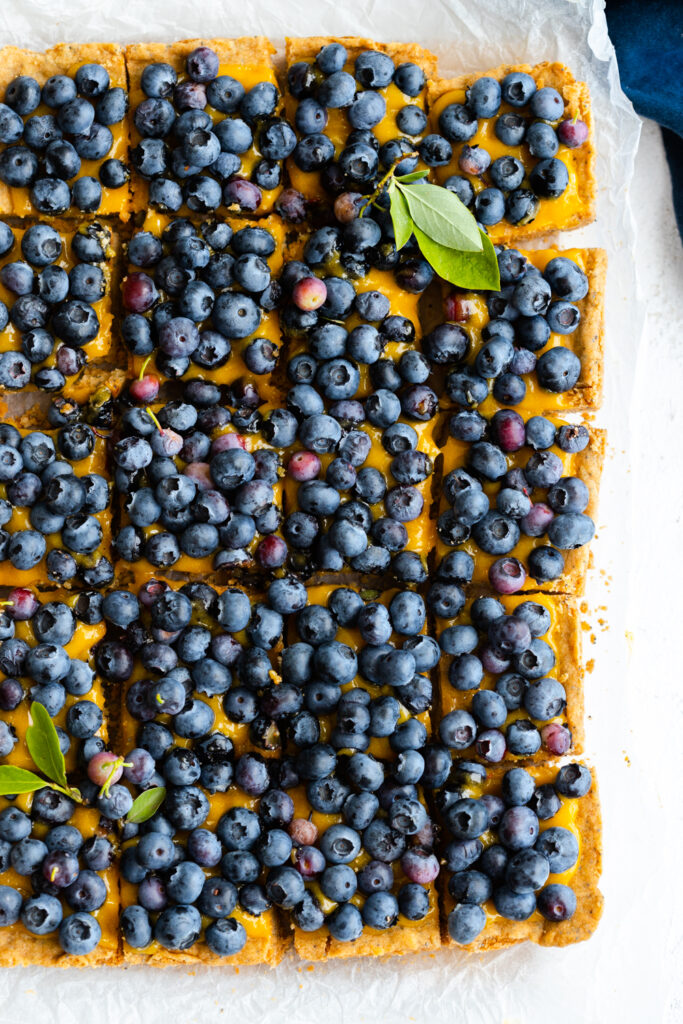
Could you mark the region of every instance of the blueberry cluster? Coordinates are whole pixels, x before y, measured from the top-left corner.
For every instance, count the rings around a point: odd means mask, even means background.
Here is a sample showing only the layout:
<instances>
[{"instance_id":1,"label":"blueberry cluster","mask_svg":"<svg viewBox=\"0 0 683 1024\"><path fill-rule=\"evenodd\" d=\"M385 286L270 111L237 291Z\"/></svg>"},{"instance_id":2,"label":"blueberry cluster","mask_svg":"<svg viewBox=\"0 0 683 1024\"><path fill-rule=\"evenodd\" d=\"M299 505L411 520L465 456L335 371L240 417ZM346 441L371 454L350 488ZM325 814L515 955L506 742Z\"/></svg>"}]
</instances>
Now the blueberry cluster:
<instances>
[{"instance_id":1,"label":"blueberry cluster","mask_svg":"<svg viewBox=\"0 0 683 1024\"><path fill-rule=\"evenodd\" d=\"M160 236L144 230L134 234L127 248L130 263L137 268L122 281L122 301L127 313L122 322L123 338L132 355L144 357L154 354L157 370L167 378L179 378L191 372L197 375L213 375L230 360L233 346L237 346L248 371L257 376L269 375L276 366L278 346L267 337L254 337L278 302L279 287L272 279L268 261L276 249L276 238L264 227L249 226L234 231L227 222L206 221L197 228L188 220L179 218L170 222ZM157 392L137 396L149 402Z\"/></svg>"},{"instance_id":2,"label":"blueberry cluster","mask_svg":"<svg viewBox=\"0 0 683 1024\"><path fill-rule=\"evenodd\" d=\"M94 592L82 592L72 608L60 600L40 604L31 590L13 590L0 615L0 708L4 716L0 726L0 758L11 764L13 749L23 737L15 728L14 712L22 713L33 700L42 704L54 720L60 745L69 768L70 778L90 805L97 802L97 790L84 775L89 761L103 749L103 710L95 692L96 680L92 659L71 658L65 649L85 623L92 626L101 620L101 596ZM66 794L44 787L33 794L28 812L11 803L0 812L0 874L10 869L27 881L19 885L0 885L0 927L20 922L36 937L56 933L61 948L70 955L86 955L95 949L102 933L95 915L108 896L107 883L101 874L114 862L114 847L102 830L89 831L87 825L71 823L77 805ZM98 810L107 818L111 816L105 799Z\"/></svg>"},{"instance_id":3,"label":"blueberry cluster","mask_svg":"<svg viewBox=\"0 0 683 1024\"><path fill-rule=\"evenodd\" d=\"M369 287L364 280L372 270L391 271L399 290L419 296L429 286L435 272L410 242L399 253L395 247L390 219L386 210L379 208L358 218L354 211L354 218L344 224L320 228L313 232L306 241L302 259L286 263L279 278L283 293L281 318L284 334L293 337L310 337L315 331L325 327L327 321L344 320L355 313L370 324L376 324L388 317L390 310L390 298L377 290ZM357 361L370 366L380 359L384 344L357 337L350 352L358 351ZM296 287L313 276L320 278L325 286L324 293L309 301L305 289L302 296ZM410 342L415 338L414 325L409 322L404 325L405 336L385 338L384 345L388 340ZM364 327L359 334L372 335L372 328Z\"/></svg>"},{"instance_id":4,"label":"blueberry cluster","mask_svg":"<svg viewBox=\"0 0 683 1024\"><path fill-rule=\"evenodd\" d=\"M569 885L552 881L552 877L573 869L579 859L579 847L575 832L565 827L551 823L565 801L585 796L592 786L590 769L578 764L569 764L559 769L553 782L537 785L533 773L519 767L506 771L495 786L488 785L486 769L480 764L463 762L455 767L451 781L437 796L442 818L452 840L445 850L445 869L451 873L447 889L455 904L447 920L449 934L455 942L465 945L472 943L485 927L487 918L483 904L491 900L499 916L511 921L527 921L536 910L549 922L559 923L572 917L577 905L576 893Z\"/></svg>"},{"instance_id":5,"label":"blueberry cluster","mask_svg":"<svg viewBox=\"0 0 683 1024\"><path fill-rule=\"evenodd\" d=\"M89 458L96 448L96 437L92 428L82 422L61 428L55 432L27 431L22 433L11 424L0 424L0 476L6 496L0 499L0 558L17 570L30 570L45 560L46 578L60 585L76 579L87 587L103 587L113 580L113 567L106 555L101 553L103 534L100 514L109 507L109 486L105 477L98 472L78 472L78 463ZM28 519L29 528L17 527L17 518L22 524Z\"/></svg>"},{"instance_id":6,"label":"blueberry cluster","mask_svg":"<svg viewBox=\"0 0 683 1024\"><path fill-rule=\"evenodd\" d=\"M3 675L0 685L0 710L8 716L0 721L0 758L9 758L20 739L14 728L12 713L36 700L44 706L52 718L58 718L62 725L56 726L62 753L73 762L75 754L82 767L101 742L98 737L103 721L103 712L93 695L95 676L92 661L71 657L65 650L82 623L94 624L101 619L98 609L101 600L95 592L82 591L74 608L59 600L40 603L31 590L22 588L12 592L0 615L0 671ZM45 790L41 796L39 806L54 799L63 807L67 806L58 794ZM17 635L17 623L28 623L30 642ZM27 636L27 626L19 628L22 636Z\"/></svg>"},{"instance_id":7,"label":"blueberry cluster","mask_svg":"<svg viewBox=\"0 0 683 1024\"><path fill-rule=\"evenodd\" d=\"M561 146L571 149L583 145L589 135L585 122L574 119L564 119L565 103L560 93L551 86L538 87L533 77L525 72L510 72L499 82L489 77L478 78L467 90L465 103L449 103L438 116L438 134L432 134L423 139L419 149L423 161L430 167L444 167L456 159L460 173L446 178L443 184L456 193L482 226L493 226L505 219L510 225L521 226L531 223L537 215L540 200L554 199L563 195L569 183L567 165L557 154ZM481 145L474 140L482 126L493 120L494 137L511 151L493 160L484 140Z\"/></svg>"},{"instance_id":8,"label":"blueberry cluster","mask_svg":"<svg viewBox=\"0 0 683 1024\"><path fill-rule=\"evenodd\" d=\"M140 827L125 825L121 872L124 880L136 887L136 901L123 907L119 924L126 943L134 949L146 949L153 940L167 950L187 950L202 937L211 952L223 958L238 954L248 940L244 925L233 913L236 909L256 919L267 913L282 890L280 876L292 870L281 866L289 859L293 844L287 829L295 814L292 800L284 791L271 788L257 800L238 787L234 791L244 799L221 815L214 828L203 828L211 806L202 790L185 782L172 788L162 810ZM217 750L231 742L217 731L191 751L182 747L173 747L165 754L166 779L196 777L193 766L213 748ZM267 774L264 760L245 754L236 763L237 774L251 764ZM139 766L149 760L153 772L154 760L145 749L133 752Z\"/></svg>"},{"instance_id":9,"label":"blueberry cluster","mask_svg":"<svg viewBox=\"0 0 683 1024\"><path fill-rule=\"evenodd\" d=\"M261 207L264 192L276 189L282 184L282 161L294 151L297 136L287 121L278 115L280 97L277 87L269 81L259 82L247 91L239 81L228 75L220 75L219 57L210 47L200 46L187 56L185 74L179 77L174 68L165 63L150 63L142 72L141 87L146 97L133 111L133 122L142 139L130 155L137 173L149 181L149 203L163 212L177 212L184 205L197 214L214 211L223 205L230 211L255 212ZM252 152L260 156L246 178L243 156Z\"/></svg>"},{"instance_id":10,"label":"blueberry cluster","mask_svg":"<svg viewBox=\"0 0 683 1024\"><path fill-rule=\"evenodd\" d=\"M110 87L110 74L99 64L88 63L80 66L72 76L60 74L49 77L42 87L30 76L19 76L11 81L5 91L4 101L0 105L0 181L11 188L28 188L31 203L40 214L59 215L73 207L86 213L96 212L102 203L102 187L119 190L129 181L129 168L119 158L106 158L115 143L111 128L124 120L128 105L127 91L120 87ZM83 161L98 163L97 177L81 173Z\"/></svg>"},{"instance_id":11,"label":"blueberry cluster","mask_svg":"<svg viewBox=\"0 0 683 1024\"><path fill-rule=\"evenodd\" d=\"M108 638L97 647L96 664L102 677L115 683L127 683L137 662L145 672L126 688L125 703L130 719L141 724L138 745L147 747L159 762L176 737L182 740L204 740L214 729L218 716L245 727L253 746L267 749L274 744L271 718L266 715L263 702L274 688L271 653L281 642L286 614L306 601L305 588L286 577L271 584L267 601L252 601L243 589L232 587L220 593L204 583L189 583L173 591L168 584L151 580L141 587L138 595L121 589L106 594L102 611L111 628ZM220 747L221 737L197 778L211 792L224 792L232 782L231 745Z\"/></svg>"},{"instance_id":12,"label":"blueberry cluster","mask_svg":"<svg viewBox=\"0 0 683 1024\"><path fill-rule=\"evenodd\" d=\"M563 720L566 703L565 687L549 675L557 663L553 647L542 638L552 627L551 614L545 606L530 600L521 603L508 615L498 599L482 596L472 602L469 612L471 623L451 625L443 629L439 637L440 648L447 657L443 670L450 686L467 700L467 709L460 707L445 714L438 727L441 740L450 750L465 751L474 746L479 757L490 763L498 763L508 755L527 757L534 755L543 747L552 754L563 755L570 749L572 736ZM461 560L465 552L455 552L450 561Z\"/></svg>"},{"instance_id":13,"label":"blueberry cluster","mask_svg":"<svg viewBox=\"0 0 683 1024\"><path fill-rule=\"evenodd\" d=\"M475 408L488 398L490 386L495 400L502 405L517 406L524 401L527 391L526 378L533 374L533 382L550 393L565 393L576 386L582 369L581 360L575 351L564 345L547 346L553 336L571 336L581 323L581 312L576 303L587 296L589 288L587 276L576 262L566 257L553 257L542 272L515 248L499 248L498 259L502 289L487 295L489 319L482 331L482 345L473 352L471 339L466 329L469 316L466 304L453 295L445 304L449 320L433 329L423 340L423 351L433 367L447 367L446 392L451 400L466 408Z\"/></svg>"},{"instance_id":14,"label":"blueberry cluster","mask_svg":"<svg viewBox=\"0 0 683 1024\"><path fill-rule=\"evenodd\" d=\"M20 252L13 252L17 241L14 229L0 221L0 280L7 302L0 301L0 332L13 328L20 336L16 351L0 352L0 388L17 391L33 382L37 387L48 392L59 391L66 383L66 379L78 373L87 362L86 346L98 336L100 324L95 305L107 292L106 266L111 254L109 248L111 234L108 228L94 222L72 236L68 254L63 236L55 228L43 223L31 226L21 235ZM62 265L67 259L74 265L67 271Z\"/></svg>"},{"instance_id":15,"label":"blueberry cluster","mask_svg":"<svg viewBox=\"0 0 683 1024\"><path fill-rule=\"evenodd\" d=\"M237 433L231 426L229 410L219 402L220 393L216 386L202 382L189 382L183 400L171 401L153 411L137 407L126 408L121 418L121 439L114 445L114 484L123 499L124 523L115 536L114 549L120 559L133 565L143 559L158 568L172 568L182 556L206 560L206 571L244 566L254 559L265 569L282 566L288 550L278 531L283 517L278 484L282 470L280 453L264 441L259 433Z\"/></svg>"},{"instance_id":16,"label":"blueberry cluster","mask_svg":"<svg viewBox=\"0 0 683 1024\"><path fill-rule=\"evenodd\" d=\"M67 955L86 956L94 951L101 939L102 931L96 915L107 899L108 889L103 873L114 860L114 844L103 834L84 835L82 828L68 823L74 807L72 802L51 790L45 789L34 794L30 816L11 804L0 812L0 871L11 870L30 881L30 895L24 895L14 886L0 884L0 926L8 926L20 922L33 935L42 937L55 934L61 948ZM35 833L35 824L40 824L40 839Z\"/></svg>"},{"instance_id":17,"label":"blueberry cluster","mask_svg":"<svg viewBox=\"0 0 683 1024\"><path fill-rule=\"evenodd\" d=\"M313 62L299 60L288 68L288 90L297 103L294 121L299 139L292 155L293 163L301 172L319 172L322 184L329 193L336 195L350 188L366 193L371 192L379 177L394 166L400 175L410 173L418 167L417 149L427 127L427 117L423 108L414 101L422 95L427 81L424 72L416 63L406 62L397 66L388 54L373 49L360 52L351 66L347 51L341 43L332 43L322 47ZM342 110L347 133L339 147L333 140L333 133L325 134L331 111L333 116ZM391 119L395 122L396 136L381 143L374 129ZM395 110L398 95L403 104Z\"/></svg>"},{"instance_id":18,"label":"blueberry cluster","mask_svg":"<svg viewBox=\"0 0 683 1024\"><path fill-rule=\"evenodd\" d=\"M450 417L449 430L454 439L468 441L464 466L453 469L443 478L443 494L451 507L440 515L436 527L443 543L455 547L471 540L485 554L496 557L489 570L489 583L501 594L516 593L530 576L539 584L561 577L565 565L564 552L589 544L595 532L594 521L585 513L591 494L583 478L564 475L564 461L553 449L554 445L564 453L575 453L585 449L590 437L585 426L556 426L545 417L535 416L526 421L514 409L501 409L488 421L475 410L464 410ZM444 583L431 589L430 604L437 615L451 619L462 609L465 599L460 585L471 581L475 566L474 559L461 551L458 558L442 560L439 574ZM513 554L523 536L538 541L545 537L549 543L539 543L529 551L525 565Z\"/></svg>"},{"instance_id":19,"label":"blueberry cluster","mask_svg":"<svg viewBox=\"0 0 683 1024\"><path fill-rule=\"evenodd\" d=\"M390 571L398 581L418 583L426 579L425 552L410 550L407 526L427 515L429 500L421 486L429 480L434 469L431 456L420 449L420 437L406 417L401 417L401 402L391 391L379 389L364 401L340 400L329 405L327 412L319 393L309 385L300 384L292 388L288 397L292 431L303 447L290 455L287 465L287 511L281 530L291 552L290 564L300 571L342 571L346 565L356 571L375 575Z\"/></svg>"}]
</instances>

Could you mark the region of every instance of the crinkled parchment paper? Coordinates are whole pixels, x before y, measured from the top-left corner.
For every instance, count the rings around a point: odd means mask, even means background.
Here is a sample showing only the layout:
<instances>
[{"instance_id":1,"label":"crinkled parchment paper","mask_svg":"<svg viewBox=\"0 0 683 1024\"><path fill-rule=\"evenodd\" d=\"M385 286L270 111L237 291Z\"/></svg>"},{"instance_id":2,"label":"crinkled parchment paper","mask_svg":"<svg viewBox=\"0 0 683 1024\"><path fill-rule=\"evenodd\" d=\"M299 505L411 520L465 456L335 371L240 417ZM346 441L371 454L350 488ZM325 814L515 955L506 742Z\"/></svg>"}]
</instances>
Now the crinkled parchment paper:
<instances>
[{"instance_id":1,"label":"crinkled parchment paper","mask_svg":"<svg viewBox=\"0 0 683 1024\"><path fill-rule=\"evenodd\" d=\"M629 679L626 611L629 582L631 401L643 321L634 265L635 238L627 195L640 126L621 88L600 0L363 0L200 0L1 0L0 41L37 50L61 41L167 41L198 36L269 35L280 48L285 35L348 35L422 43L438 53L443 74L491 68L503 63L561 60L590 85L596 121L599 193L597 224L564 237L565 245L594 244L608 249L606 405L595 421L608 428L611 445L604 476L595 566L584 613L586 658L595 661L586 683L587 749L600 777L605 827L604 918L592 941L562 950L541 949L527 943L505 952L471 956L457 951L380 961L360 960L309 967L290 958L275 969L99 969L91 971L28 968L0 971L0 1021L4 1024L78 1024L206 1024L253 1021L263 1024L402 1024L407 1021L462 1024L574 1024L661 1021L666 997L665 957L673 908L668 881L657 873L657 846L667 841L654 817L657 800L657 766L639 767L636 738L638 709L655 680Z\"/></svg>"}]
</instances>

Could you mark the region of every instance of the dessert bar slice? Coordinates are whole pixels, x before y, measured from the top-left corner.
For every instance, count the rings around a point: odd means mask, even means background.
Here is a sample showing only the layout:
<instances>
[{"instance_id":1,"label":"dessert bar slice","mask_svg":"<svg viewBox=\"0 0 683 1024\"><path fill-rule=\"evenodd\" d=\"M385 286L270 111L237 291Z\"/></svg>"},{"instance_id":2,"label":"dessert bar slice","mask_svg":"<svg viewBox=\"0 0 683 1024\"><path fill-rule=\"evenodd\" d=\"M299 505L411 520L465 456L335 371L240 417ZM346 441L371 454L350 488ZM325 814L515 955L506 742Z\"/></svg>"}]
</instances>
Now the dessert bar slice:
<instances>
[{"instance_id":1,"label":"dessert bar slice","mask_svg":"<svg viewBox=\"0 0 683 1024\"><path fill-rule=\"evenodd\" d=\"M9 46L0 49L0 99L4 103L0 133L0 215L49 218L62 216L86 220L92 216L116 216L126 222L130 215L128 152L129 135L128 112L128 89L123 50L112 43L62 44L40 53Z\"/></svg>"},{"instance_id":2,"label":"dessert bar slice","mask_svg":"<svg viewBox=\"0 0 683 1024\"><path fill-rule=\"evenodd\" d=\"M395 390L404 384L402 394L421 396L419 389L428 375L429 364L418 355L421 329L418 313L419 298L432 280L433 270L409 247L398 254L386 232L386 222L368 215L342 226L324 227L289 242L280 282L282 293L280 320L286 343L288 377L292 383L314 383L325 397L335 400L367 397L379 387Z\"/></svg>"},{"instance_id":3,"label":"dessert bar slice","mask_svg":"<svg viewBox=\"0 0 683 1024\"><path fill-rule=\"evenodd\" d=\"M106 474L106 438L88 424L78 422L55 429L41 430L17 427L6 421L1 428L4 495L0 502L2 514L0 584L100 588L113 580L113 567L110 560L111 522L109 486Z\"/></svg>"},{"instance_id":4,"label":"dessert bar slice","mask_svg":"<svg viewBox=\"0 0 683 1024\"><path fill-rule=\"evenodd\" d=\"M122 301L126 314L121 325L123 340L130 354L128 370L132 378L147 374L161 381L180 378L209 380L233 390L236 405L244 397L278 402L281 394L274 381L280 342L277 308L279 291L275 279L283 265L284 229L278 217L267 218L258 223L236 219L230 222L206 219L196 227L189 221L150 212L128 245L129 270L122 284Z\"/></svg>"},{"instance_id":5,"label":"dessert bar slice","mask_svg":"<svg viewBox=\"0 0 683 1024\"><path fill-rule=\"evenodd\" d=\"M311 803L303 786L292 791L296 832L303 840L293 855L297 871L285 868L286 908L295 894L300 899L291 912L295 951L305 960L316 961L340 958L399 955L437 949L441 946L438 903L434 878L440 866L432 850L433 829L422 793L413 786L410 799L398 797L390 802L388 787L378 797L361 786L347 786L343 808L320 811ZM377 763L380 778L387 768ZM325 780L330 789L336 780Z\"/></svg>"},{"instance_id":6,"label":"dessert bar slice","mask_svg":"<svg viewBox=\"0 0 683 1024\"><path fill-rule=\"evenodd\" d=\"M604 296L606 269L606 254L600 249L548 249L528 251L505 247L498 250L501 292L467 292L442 283L443 303L439 321L423 340L422 348L439 382L435 385L443 404L475 408L487 417L503 405L519 407L525 414L597 409L602 401L604 351Z\"/></svg>"},{"instance_id":7,"label":"dessert bar slice","mask_svg":"<svg viewBox=\"0 0 683 1024\"><path fill-rule=\"evenodd\" d=\"M452 189L486 228L494 243L540 237L555 231L575 229L593 221L595 214L594 144L589 92L585 83L575 81L569 70L562 64L544 62L533 67L526 65L503 65L490 71L429 82L428 97L432 135L419 147L422 158L430 167L435 181Z\"/></svg>"},{"instance_id":8,"label":"dessert bar slice","mask_svg":"<svg viewBox=\"0 0 683 1024\"><path fill-rule=\"evenodd\" d=\"M435 421L423 423L402 416L386 426L381 420L382 408L370 409L372 398L365 403L371 421L345 423L341 408L334 416L324 412L304 419L299 432L300 441L290 450L284 482L285 517L281 530L302 573L353 572L375 577L390 571L399 581L418 583L426 579L427 562L436 542L435 524L431 516L432 474L439 451L434 435ZM320 421L321 431L314 430L315 420ZM331 445L339 433L338 444Z\"/></svg>"},{"instance_id":9,"label":"dessert bar slice","mask_svg":"<svg viewBox=\"0 0 683 1024\"><path fill-rule=\"evenodd\" d=\"M590 556L589 543L594 535L605 443L604 431L535 416L526 420L514 409L501 409L489 421L475 411L462 411L449 417L447 438L443 443L442 479L437 528L439 539L436 550L437 578L430 591L430 606L439 617L452 618L465 603L460 583L490 584L499 594L538 589L578 595L583 592Z\"/></svg>"},{"instance_id":10,"label":"dessert bar slice","mask_svg":"<svg viewBox=\"0 0 683 1024\"><path fill-rule=\"evenodd\" d=\"M442 852L445 864L440 880L445 917L443 937L444 945L458 945L471 952L499 949L528 939L542 945L561 946L590 938L602 914L603 897L598 887L601 870L601 819L596 782L586 765L549 763L524 769L485 769L471 762L455 763L449 783L437 796L444 828Z\"/></svg>"},{"instance_id":11,"label":"dessert bar slice","mask_svg":"<svg viewBox=\"0 0 683 1024\"><path fill-rule=\"evenodd\" d=\"M193 579L233 574L254 564L269 571L284 565L288 550L280 529L283 518L283 454L268 441L271 409L261 410L266 416L241 424L236 414L233 420L214 385L191 381L181 398L162 404L125 408L121 418L121 439L114 445L115 483L120 510L119 525L114 542L118 573L124 578L132 576L139 584L154 574Z\"/></svg>"},{"instance_id":12,"label":"dessert bar slice","mask_svg":"<svg viewBox=\"0 0 683 1024\"><path fill-rule=\"evenodd\" d=\"M288 161L288 172L292 185L308 199L332 202L335 196L346 189L367 195L393 166L403 175L424 167L417 154L420 142L429 130L425 112L426 80L436 74L436 57L416 44L382 43L356 38L311 37L286 39L287 87L286 108L289 119L296 129L298 142Z\"/></svg>"},{"instance_id":13,"label":"dessert bar slice","mask_svg":"<svg viewBox=\"0 0 683 1024\"><path fill-rule=\"evenodd\" d=\"M278 868L266 866L274 857L286 855L288 835L281 826L285 824L278 815L292 813L291 802L283 792L278 802L272 789L262 800L234 784L220 792L208 793L195 786L169 787L162 809L138 830L128 828L123 846L121 869L121 932L124 963L160 967L183 965L232 966L267 964L274 967L281 959L287 945L269 895L269 881Z\"/></svg>"},{"instance_id":14,"label":"dessert bar slice","mask_svg":"<svg viewBox=\"0 0 683 1024\"><path fill-rule=\"evenodd\" d=\"M0 222L0 382L0 389L9 393L38 389L71 397L89 398L92 365L108 359L112 343L112 285L116 282L118 238L106 225L93 221L74 231L74 225L37 223L25 228L14 228Z\"/></svg>"},{"instance_id":15,"label":"dessert bar slice","mask_svg":"<svg viewBox=\"0 0 683 1024\"><path fill-rule=\"evenodd\" d=\"M265 214L271 211L282 188L283 162L297 144L294 131L281 115L282 103L272 62L273 47L264 36L233 39L187 40L170 44L136 44L126 47L126 62L130 83L133 181L133 206L136 211L153 209L166 213L191 213Z\"/></svg>"},{"instance_id":16,"label":"dessert bar slice","mask_svg":"<svg viewBox=\"0 0 683 1024\"><path fill-rule=\"evenodd\" d=\"M442 651L438 668L439 739L459 756L475 757L488 764L519 759L538 761L554 755L581 752L583 743L583 665L581 655L581 623L577 599L547 594L515 595L496 598L481 590L469 598L458 616L450 620L438 620L436 634Z\"/></svg>"},{"instance_id":17,"label":"dessert bar slice","mask_svg":"<svg viewBox=\"0 0 683 1024\"><path fill-rule=\"evenodd\" d=\"M106 632L96 594L71 595L59 590L47 596L25 588L16 588L3 600L0 651L0 729L3 764L34 772L38 769L27 744L27 729L32 720L32 701L45 707L57 730L70 786L75 786L84 802L80 803L48 787L30 793L0 798L0 892L2 896L2 927L0 931L0 962L4 966L32 964L67 966L89 966L119 962L118 919L118 871L114 862L117 843L107 802L98 800L98 790L85 775L86 763L106 747L111 726L102 683L95 669L93 649Z\"/></svg>"}]
</instances>

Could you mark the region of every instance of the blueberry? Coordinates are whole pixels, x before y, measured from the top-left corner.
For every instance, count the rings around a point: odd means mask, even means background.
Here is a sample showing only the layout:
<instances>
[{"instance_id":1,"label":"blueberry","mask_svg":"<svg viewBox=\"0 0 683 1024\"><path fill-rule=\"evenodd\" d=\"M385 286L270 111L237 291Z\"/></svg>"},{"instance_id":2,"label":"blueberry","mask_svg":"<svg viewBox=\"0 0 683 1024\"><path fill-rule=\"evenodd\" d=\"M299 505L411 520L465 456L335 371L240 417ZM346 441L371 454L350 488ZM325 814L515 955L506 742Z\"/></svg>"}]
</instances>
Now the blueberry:
<instances>
[{"instance_id":1,"label":"blueberry","mask_svg":"<svg viewBox=\"0 0 683 1024\"><path fill-rule=\"evenodd\" d=\"M556 157L539 160L532 170L529 177L529 181L532 189L536 195L546 198L556 198L562 195L568 186L569 178L566 165Z\"/></svg>"},{"instance_id":2,"label":"blueberry","mask_svg":"<svg viewBox=\"0 0 683 1024\"><path fill-rule=\"evenodd\" d=\"M58 928L63 916L62 905L58 899L50 895L42 895L25 900L21 911L20 918L25 928L34 935L45 935L50 934Z\"/></svg>"},{"instance_id":3,"label":"blueberry","mask_svg":"<svg viewBox=\"0 0 683 1024\"><path fill-rule=\"evenodd\" d=\"M483 929L486 923L486 913L481 907L475 904L459 904L448 914L447 925L449 935L453 941L461 945L467 945L474 941Z\"/></svg>"},{"instance_id":4,"label":"blueberry","mask_svg":"<svg viewBox=\"0 0 683 1024\"><path fill-rule=\"evenodd\" d=\"M557 121L563 116L564 110L564 100L558 91L551 87L546 86L541 88L534 92L529 104L532 114L536 117L541 118L545 121Z\"/></svg>"},{"instance_id":5,"label":"blueberry","mask_svg":"<svg viewBox=\"0 0 683 1024\"><path fill-rule=\"evenodd\" d=\"M552 126L544 122L539 121L531 124L527 131L525 140L531 155L538 159L547 159L555 156L559 147L559 141L556 133ZM521 183L521 179L517 184L510 187L518 187Z\"/></svg>"},{"instance_id":6,"label":"blueberry","mask_svg":"<svg viewBox=\"0 0 683 1024\"><path fill-rule=\"evenodd\" d=\"M565 796L572 797L580 797L586 795L590 790L592 783L592 778L590 770L584 766L574 763L561 768L555 781L555 787L559 793Z\"/></svg>"}]
</instances>

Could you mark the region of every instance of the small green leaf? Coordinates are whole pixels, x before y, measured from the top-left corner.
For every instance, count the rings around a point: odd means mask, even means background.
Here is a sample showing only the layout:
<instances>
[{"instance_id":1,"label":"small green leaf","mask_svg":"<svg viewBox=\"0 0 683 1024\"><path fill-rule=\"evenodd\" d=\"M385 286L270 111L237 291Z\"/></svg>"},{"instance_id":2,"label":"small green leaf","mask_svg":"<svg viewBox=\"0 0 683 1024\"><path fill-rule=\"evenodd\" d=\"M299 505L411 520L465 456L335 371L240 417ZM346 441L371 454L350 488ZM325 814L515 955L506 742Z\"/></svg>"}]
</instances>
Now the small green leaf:
<instances>
[{"instance_id":1,"label":"small green leaf","mask_svg":"<svg viewBox=\"0 0 683 1024\"><path fill-rule=\"evenodd\" d=\"M166 792L165 787L154 787L140 794L135 800L126 818L126 822L138 824L146 821L153 816L162 804L165 798Z\"/></svg>"},{"instance_id":2,"label":"small green leaf","mask_svg":"<svg viewBox=\"0 0 683 1024\"><path fill-rule=\"evenodd\" d=\"M406 184L421 180L427 176L429 172L426 170L419 170L405 175L395 176L395 181Z\"/></svg>"},{"instance_id":3,"label":"small green leaf","mask_svg":"<svg viewBox=\"0 0 683 1024\"><path fill-rule=\"evenodd\" d=\"M413 225L404 196L396 189L392 189L391 194L390 213L394 230L396 250L399 250L406 244L412 235L413 231Z\"/></svg>"},{"instance_id":4,"label":"small green leaf","mask_svg":"<svg viewBox=\"0 0 683 1024\"><path fill-rule=\"evenodd\" d=\"M448 249L461 251L480 252L482 247L479 229L473 216L453 192L443 187L424 182L419 182L414 185L397 183L397 187L406 199L408 209L415 225L427 236Z\"/></svg>"},{"instance_id":5,"label":"small green leaf","mask_svg":"<svg viewBox=\"0 0 683 1024\"><path fill-rule=\"evenodd\" d=\"M63 787L68 787L65 768L65 760L60 748L59 739L53 722L44 706L38 702L32 702L30 710L31 723L26 730L26 743L30 754L36 766L52 781Z\"/></svg>"},{"instance_id":6,"label":"small green leaf","mask_svg":"<svg viewBox=\"0 0 683 1024\"><path fill-rule=\"evenodd\" d=\"M500 284L498 264L494 248L488 237L482 232L482 252L459 252L439 244L415 226L414 233L421 252L439 276L457 286L470 290L499 290Z\"/></svg>"},{"instance_id":7,"label":"small green leaf","mask_svg":"<svg viewBox=\"0 0 683 1024\"><path fill-rule=\"evenodd\" d=\"M4 765L0 767L0 796L33 792L46 787L46 781L31 771L14 766Z\"/></svg>"}]
</instances>

